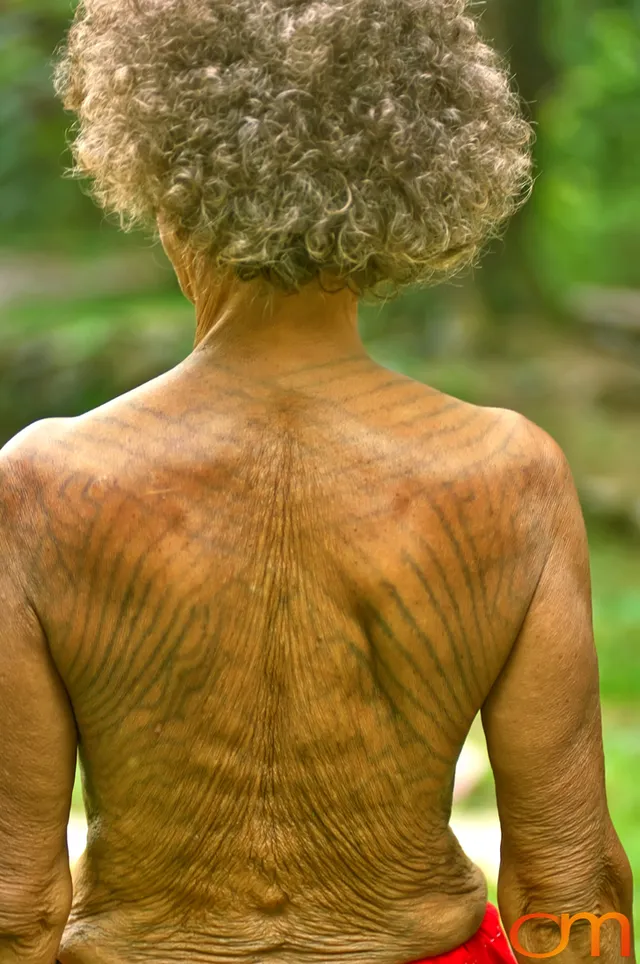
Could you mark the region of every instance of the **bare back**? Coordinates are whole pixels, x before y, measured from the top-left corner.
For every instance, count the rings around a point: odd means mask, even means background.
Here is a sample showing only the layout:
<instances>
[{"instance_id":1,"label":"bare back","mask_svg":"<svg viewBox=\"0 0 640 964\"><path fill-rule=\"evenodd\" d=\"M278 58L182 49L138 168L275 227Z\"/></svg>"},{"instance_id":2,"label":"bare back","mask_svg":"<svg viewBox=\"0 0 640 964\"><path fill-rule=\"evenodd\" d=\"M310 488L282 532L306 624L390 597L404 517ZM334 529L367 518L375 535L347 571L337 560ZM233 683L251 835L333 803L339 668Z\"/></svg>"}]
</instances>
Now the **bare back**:
<instances>
[{"instance_id":1,"label":"bare back","mask_svg":"<svg viewBox=\"0 0 640 964\"><path fill-rule=\"evenodd\" d=\"M528 457L519 449L518 416L461 402L364 359L311 369L271 382L249 382L192 358L167 375L83 417L55 422L41 501L47 523L41 560L46 597L37 601L55 662L72 702L78 730L89 831L87 850L75 872L73 907L59 953L61 964L133 964L137 961L269 961L291 964L301 959L395 964L444 951L464 941L478 928L486 903L486 883L448 828L456 761L473 720L498 676L525 616L543 561L534 539L535 510L527 505Z\"/></svg>"}]
</instances>

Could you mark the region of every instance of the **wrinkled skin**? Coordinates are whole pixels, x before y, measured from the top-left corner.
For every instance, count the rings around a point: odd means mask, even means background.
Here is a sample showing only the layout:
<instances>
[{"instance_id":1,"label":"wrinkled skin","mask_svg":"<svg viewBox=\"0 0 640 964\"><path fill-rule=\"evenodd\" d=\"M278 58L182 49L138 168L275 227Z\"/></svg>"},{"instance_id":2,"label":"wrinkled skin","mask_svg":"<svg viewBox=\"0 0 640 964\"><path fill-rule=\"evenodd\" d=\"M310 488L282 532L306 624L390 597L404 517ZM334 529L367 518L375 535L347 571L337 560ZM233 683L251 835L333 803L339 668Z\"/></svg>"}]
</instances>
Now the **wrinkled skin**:
<instances>
[{"instance_id":1,"label":"wrinkled skin","mask_svg":"<svg viewBox=\"0 0 640 964\"><path fill-rule=\"evenodd\" d=\"M538 430L515 413L468 405L360 357L300 368L279 378L246 379L195 354L172 372L80 418L54 421L39 473L40 580L47 593L37 603L55 663L74 710L89 825L88 847L75 871L73 904L57 957L62 964L135 964L139 962L327 962L397 964L449 950L474 934L486 908L486 883L448 828L456 761L473 720L485 708L523 626L554 538L543 520L559 475ZM500 741L510 725L524 745L528 720L485 718L493 744L504 838L526 863L540 851L512 835L512 824L528 818L511 783ZM582 773L597 786L601 766L597 735L585 743ZM578 817L572 881L591 873L592 852L581 843ZM598 798L581 822L605 821ZM558 710L555 722L570 727L570 710ZM557 795L555 820L567 802Z\"/></svg>"}]
</instances>

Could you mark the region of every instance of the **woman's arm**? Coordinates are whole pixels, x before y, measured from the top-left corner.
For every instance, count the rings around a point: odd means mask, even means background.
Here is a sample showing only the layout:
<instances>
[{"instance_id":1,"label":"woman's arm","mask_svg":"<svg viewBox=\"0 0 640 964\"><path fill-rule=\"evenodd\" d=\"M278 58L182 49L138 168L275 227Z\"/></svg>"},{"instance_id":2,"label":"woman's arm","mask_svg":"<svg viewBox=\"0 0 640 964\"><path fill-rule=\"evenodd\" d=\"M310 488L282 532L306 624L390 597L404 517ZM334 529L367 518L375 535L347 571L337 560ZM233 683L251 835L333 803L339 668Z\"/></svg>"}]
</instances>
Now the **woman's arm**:
<instances>
[{"instance_id":1,"label":"woman's arm","mask_svg":"<svg viewBox=\"0 0 640 964\"><path fill-rule=\"evenodd\" d=\"M588 544L578 496L565 456L544 432L545 463L556 490L551 518L539 520L552 537L552 547L525 620L509 658L481 711L495 781L502 836L498 897L501 916L509 934L518 919L528 913L568 914L617 912L628 917L631 931L631 956L623 959L634 962L632 926L632 878L629 862L612 825L606 797L597 657L594 643ZM547 954L560 945L560 929L554 922L534 922L518 928L520 946L536 954ZM573 924L567 948L553 957L557 962L591 961L591 927L588 920ZM621 961L620 923L612 919L601 925L601 964ZM517 954L522 964L532 958Z\"/></svg>"}]
</instances>

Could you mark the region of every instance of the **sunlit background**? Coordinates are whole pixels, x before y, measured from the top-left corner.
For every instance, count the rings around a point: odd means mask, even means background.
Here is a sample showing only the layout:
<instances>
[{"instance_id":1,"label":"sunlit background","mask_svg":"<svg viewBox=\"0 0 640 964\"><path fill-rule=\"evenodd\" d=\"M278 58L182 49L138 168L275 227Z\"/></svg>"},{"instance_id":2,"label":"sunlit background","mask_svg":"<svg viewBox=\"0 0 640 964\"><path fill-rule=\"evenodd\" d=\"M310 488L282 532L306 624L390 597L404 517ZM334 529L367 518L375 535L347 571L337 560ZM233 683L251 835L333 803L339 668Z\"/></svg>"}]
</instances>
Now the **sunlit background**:
<instances>
[{"instance_id":1,"label":"sunlit background","mask_svg":"<svg viewBox=\"0 0 640 964\"><path fill-rule=\"evenodd\" d=\"M510 59L518 87L537 126L536 156L538 179L533 199L512 224L503 241L490 246L481 268L439 289L411 294L382 309L362 309L362 333L375 359L471 402L516 409L546 428L564 448L572 465L587 518L591 544L595 627L600 663L609 804L615 824L640 883L640 7L637 0L620 0L615 4L583 0L488 0L482 19L485 32ZM183 299L164 254L141 235L124 236L63 173L70 163L64 132L70 121L52 96L50 59L72 15L70 0L6 0L0 7L0 445L34 420L83 413L173 367L191 351L194 325L191 306ZM453 827L466 850L486 871L494 901L500 839L493 787L481 730L477 720L459 766ZM69 835L72 860L82 851L85 832L80 783L77 779ZM636 931L640 934L640 893L636 889Z\"/></svg>"}]
</instances>

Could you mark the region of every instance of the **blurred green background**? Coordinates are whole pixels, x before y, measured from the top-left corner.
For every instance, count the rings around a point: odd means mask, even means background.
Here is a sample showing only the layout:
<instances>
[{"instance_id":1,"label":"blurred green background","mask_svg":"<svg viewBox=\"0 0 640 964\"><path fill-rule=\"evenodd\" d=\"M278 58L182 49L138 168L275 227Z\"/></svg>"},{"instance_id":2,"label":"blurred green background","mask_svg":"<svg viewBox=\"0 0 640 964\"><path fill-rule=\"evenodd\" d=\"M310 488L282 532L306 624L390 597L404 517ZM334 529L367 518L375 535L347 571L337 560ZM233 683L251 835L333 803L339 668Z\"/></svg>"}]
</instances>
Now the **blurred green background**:
<instances>
[{"instance_id":1,"label":"blurred green background","mask_svg":"<svg viewBox=\"0 0 640 964\"><path fill-rule=\"evenodd\" d=\"M489 247L481 267L440 288L410 294L383 308L361 310L362 333L375 359L472 402L515 408L547 429L568 453L581 494L591 540L595 628L600 661L609 801L616 828L628 852L637 879L636 932L640 933L640 319L640 0L489 0L473 9L482 19L483 31L509 58L517 87L536 126L537 186L532 200L512 222L505 238ZM63 173L71 162L65 133L71 121L53 98L50 59L69 22L73 5L67 0L5 0L0 11L0 445L37 418L81 414L171 368L192 350L194 324L191 306L183 299L162 250L140 235L123 235ZM463 818L476 814L496 820L491 774L486 771L455 811ZM472 740L482 745L482 735L475 727ZM77 783L74 806L82 807Z\"/></svg>"}]
</instances>

